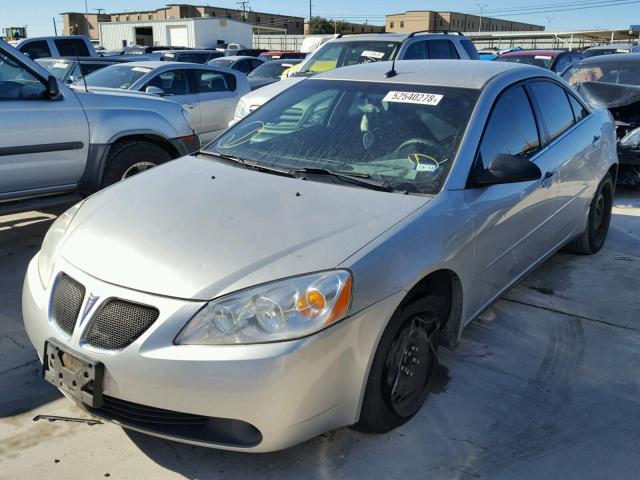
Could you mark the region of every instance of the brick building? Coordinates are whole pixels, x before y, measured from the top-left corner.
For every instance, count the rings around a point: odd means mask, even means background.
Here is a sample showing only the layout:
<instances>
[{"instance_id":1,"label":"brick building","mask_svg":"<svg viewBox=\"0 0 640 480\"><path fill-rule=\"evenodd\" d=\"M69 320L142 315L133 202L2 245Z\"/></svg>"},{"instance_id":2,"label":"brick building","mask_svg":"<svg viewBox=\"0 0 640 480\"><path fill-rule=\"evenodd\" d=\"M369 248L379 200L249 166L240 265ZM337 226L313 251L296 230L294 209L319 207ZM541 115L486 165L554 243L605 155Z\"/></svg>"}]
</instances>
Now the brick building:
<instances>
[{"instance_id":1,"label":"brick building","mask_svg":"<svg viewBox=\"0 0 640 480\"><path fill-rule=\"evenodd\" d=\"M540 31L545 30L543 26L487 17L483 17L455 12L440 12L424 10L420 11L409 11L402 13L386 15L386 32L408 33L421 30L446 31L476 32L480 31L487 32L532 31Z\"/></svg>"}]
</instances>

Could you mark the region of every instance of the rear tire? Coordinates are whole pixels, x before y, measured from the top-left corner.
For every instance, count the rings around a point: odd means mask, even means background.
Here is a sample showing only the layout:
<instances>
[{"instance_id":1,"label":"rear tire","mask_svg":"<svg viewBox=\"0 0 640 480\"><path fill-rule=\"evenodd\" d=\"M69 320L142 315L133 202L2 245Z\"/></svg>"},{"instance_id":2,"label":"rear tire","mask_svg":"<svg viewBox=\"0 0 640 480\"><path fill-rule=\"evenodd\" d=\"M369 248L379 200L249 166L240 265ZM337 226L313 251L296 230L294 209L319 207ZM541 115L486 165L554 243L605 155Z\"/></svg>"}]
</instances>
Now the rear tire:
<instances>
[{"instance_id":1,"label":"rear tire","mask_svg":"<svg viewBox=\"0 0 640 480\"><path fill-rule=\"evenodd\" d=\"M399 308L390 321L383 334L373 360L368 378L359 421L353 428L366 433L385 433L405 423L418 412L432 388L437 365L438 340L441 324L438 320L439 307L444 303L443 299L429 294L426 298Z\"/></svg>"},{"instance_id":2,"label":"rear tire","mask_svg":"<svg viewBox=\"0 0 640 480\"><path fill-rule=\"evenodd\" d=\"M607 173L600 183L591 202L589 210L587 227L581 235L565 246L565 249L570 252L580 254L589 255L597 253L602 247L606 239L610 223L613 200L614 187L611 175Z\"/></svg>"},{"instance_id":3,"label":"rear tire","mask_svg":"<svg viewBox=\"0 0 640 480\"><path fill-rule=\"evenodd\" d=\"M126 140L114 145L108 155L106 167L103 177L101 188L111 185L143 171L161 164L173 159L163 148L156 144L147 141L137 140Z\"/></svg>"}]
</instances>

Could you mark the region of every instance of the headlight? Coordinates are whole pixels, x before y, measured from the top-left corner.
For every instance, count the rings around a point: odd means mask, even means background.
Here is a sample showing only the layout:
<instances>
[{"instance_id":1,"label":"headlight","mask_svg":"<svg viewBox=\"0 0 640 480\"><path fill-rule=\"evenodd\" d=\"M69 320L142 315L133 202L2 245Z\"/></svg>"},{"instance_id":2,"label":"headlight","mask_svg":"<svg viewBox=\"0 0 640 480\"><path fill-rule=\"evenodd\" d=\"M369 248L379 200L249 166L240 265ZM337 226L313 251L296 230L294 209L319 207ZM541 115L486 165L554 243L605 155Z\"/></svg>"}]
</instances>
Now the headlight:
<instances>
[{"instance_id":1,"label":"headlight","mask_svg":"<svg viewBox=\"0 0 640 480\"><path fill-rule=\"evenodd\" d=\"M84 200L72 207L58 217L53 223L46 234L39 254L38 263L39 274L42 285L47 288L51 278L53 266L58 253L60 243L77 212L83 204Z\"/></svg>"},{"instance_id":2,"label":"headlight","mask_svg":"<svg viewBox=\"0 0 640 480\"><path fill-rule=\"evenodd\" d=\"M620 144L624 146L635 147L640 145L640 128L636 128L623 137L620 141Z\"/></svg>"},{"instance_id":3,"label":"headlight","mask_svg":"<svg viewBox=\"0 0 640 480\"><path fill-rule=\"evenodd\" d=\"M235 120L239 120L245 117L249 114L249 110L247 105L241 100L240 100L237 105L235 112L234 118Z\"/></svg>"},{"instance_id":4,"label":"headlight","mask_svg":"<svg viewBox=\"0 0 640 480\"><path fill-rule=\"evenodd\" d=\"M295 339L315 333L347 316L351 298L351 274L344 270L332 270L278 281L230 294L210 302L191 319L175 339L176 344L204 345L209 344L243 344L260 343Z\"/></svg>"},{"instance_id":5,"label":"headlight","mask_svg":"<svg viewBox=\"0 0 640 480\"><path fill-rule=\"evenodd\" d=\"M193 131L195 131L189 114L183 107L181 110L182 115L184 118L189 128Z\"/></svg>"}]
</instances>

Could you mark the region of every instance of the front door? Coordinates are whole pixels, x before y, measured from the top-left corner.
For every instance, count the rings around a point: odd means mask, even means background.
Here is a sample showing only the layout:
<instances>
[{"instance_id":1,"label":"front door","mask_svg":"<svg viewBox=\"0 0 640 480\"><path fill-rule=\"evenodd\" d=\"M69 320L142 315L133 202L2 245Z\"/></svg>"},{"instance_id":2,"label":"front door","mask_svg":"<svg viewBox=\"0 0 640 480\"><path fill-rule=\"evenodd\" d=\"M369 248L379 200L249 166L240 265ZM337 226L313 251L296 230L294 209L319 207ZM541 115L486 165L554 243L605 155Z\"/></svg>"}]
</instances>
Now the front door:
<instances>
[{"instance_id":1,"label":"front door","mask_svg":"<svg viewBox=\"0 0 640 480\"><path fill-rule=\"evenodd\" d=\"M59 99L47 98L45 80L37 75L24 63L0 49L0 199L39 193L46 189L61 190L74 188L83 173L88 153L89 134L88 123L81 105L73 92L61 86L62 91Z\"/></svg>"},{"instance_id":2,"label":"front door","mask_svg":"<svg viewBox=\"0 0 640 480\"><path fill-rule=\"evenodd\" d=\"M235 75L209 70L193 70L195 77L195 82L198 100L201 106L201 126L200 139L203 144L209 141L221 131L227 128L229 122L233 119L239 96L237 90Z\"/></svg>"},{"instance_id":3,"label":"front door","mask_svg":"<svg viewBox=\"0 0 640 480\"><path fill-rule=\"evenodd\" d=\"M472 213L476 235L476 276L472 290L474 307L480 308L497 295L541 258L541 253L549 242L545 232L545 226L556 210L557 202L557 185L548 179L470 188L465 192L466 201ZM541 152L540 133L528 96L523 85L512 87L502 93L496 102L485 129L474 168L487 168L494 157L503 154L521 156L535 162L543 173L553 169L553 159Z\"/></svg>"}]
</instances>

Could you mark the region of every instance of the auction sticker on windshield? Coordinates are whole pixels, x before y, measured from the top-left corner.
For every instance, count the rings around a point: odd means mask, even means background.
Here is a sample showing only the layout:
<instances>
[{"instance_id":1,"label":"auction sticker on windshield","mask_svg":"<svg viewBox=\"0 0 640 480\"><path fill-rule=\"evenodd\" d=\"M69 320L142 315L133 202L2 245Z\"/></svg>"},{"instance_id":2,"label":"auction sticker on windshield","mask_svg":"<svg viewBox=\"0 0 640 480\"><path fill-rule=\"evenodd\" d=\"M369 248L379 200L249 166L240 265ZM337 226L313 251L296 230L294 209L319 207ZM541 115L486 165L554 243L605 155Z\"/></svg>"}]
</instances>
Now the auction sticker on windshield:
<instances>
[{"instance_id":1,"label":"auction sticker on windshield","mask_svg":"<svg viewBox=\"0 0 640 480\"><path fill-rule=\"evenodd\" d=\"M379 59L383 58L385 54L382 52L372 51L368 51L366 50L361 53L361 56L366 57Z\"/></svg>"},{"instance_id":2,"label":"auction sticker on windshield","mask_svg":"<svg viewBox=\"0 0 640 480\"><path fill-rule=\"evenodd\" d=\"M444 95L427 93L413 92L389 91L382 100L388 102L407 103L429 105L438 105Z\"/></svg>"}]
</instances>

